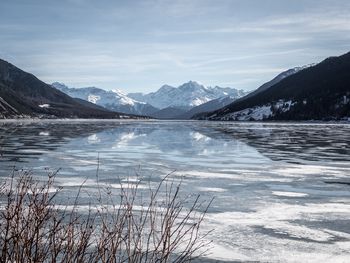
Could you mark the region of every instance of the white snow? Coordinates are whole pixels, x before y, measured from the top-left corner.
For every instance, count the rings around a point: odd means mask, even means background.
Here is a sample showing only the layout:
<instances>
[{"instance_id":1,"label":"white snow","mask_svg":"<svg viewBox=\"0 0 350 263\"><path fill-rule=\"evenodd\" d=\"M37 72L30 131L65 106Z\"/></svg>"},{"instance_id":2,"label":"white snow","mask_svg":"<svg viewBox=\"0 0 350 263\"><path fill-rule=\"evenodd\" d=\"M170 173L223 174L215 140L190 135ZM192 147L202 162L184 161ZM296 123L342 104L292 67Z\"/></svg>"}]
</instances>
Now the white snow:
<instances>
[{"instance_id":1,"label":"white snow","mask_svg":"<svg viewBox=\"0 0 350 263\"><path fill-rule=\"evenodd\" d=\"M189 108L201 105L207 102L217 99L230 97L236 99L241 97L247 94L247 92L227 87L207 87L200 83L195 81L190 81L178 87L174 87L167 85L162 86L158 91L147 94L137 93L133 93L127 94L119 89L109 90L109 91L93 87L81 88L70 88L61 83L53 83L52 86L74 98L79 98L115 111L127 113L146 115L155 108L162 109L169 107L176 107ZM150 109L152 110L145 113L144 111Z\"/></svg>"},{"instance_id":2,"label":"white snow","mask_svg":"<svg viewBox=\"0 0 350 263\"><path fill-rule=\"evenodd\" d=\"M174 87L167 85L162 86L158 91L147 94L143 94L137 93L133 94L129 94L130 97L146 102L156 107L161 109L169 107L191 107L198 106L212 100L217 99L223 97L231 96L235 98L239 98L247 94L241 90L230 88L224 88L216 86L214 87L207 87L200 83L195 81L190 81L178 87Z\"/></svg>"},{"instance_id":3,"label":"white snow","mask_svg":"<svg viewBox=\"0 0 350 263\"><path fill-rule=\"evenodd\" d=\"M96 96L96 95L91 94L89 95L88 96L88 101L92 103L96 104L98 100L102 99L101 98L100 96Z\"/></svg>"},{"instance_id":4,"label":"white snow","mask_svg":"<svg viewBox=\"0 0 350 263\"><path fill-rule=\"evenodd\" d=\"M198 106L211 100L210 98L206 97L202 98L197 98L193 99L190 106Z\"/></svg>"},{"instance_id":5,"label":"white snow","mask_svg":"<svg viewBox=\"0 0 350 263\"><path fill-rule=\"evenodd\" d=\"M230 119L233 119L242 121L251 120L249 119L258 120L262 120L267 118L271 116L272 114L271 110L271 106L267 105L258 107L250 108L249 108L239 111L233 113L225 116L226 117Z\"/></svg>"},{"instance_id":6,"label":"white snow","mask_svg":"<svg viewBox=\"0 0 350 263\"><path fill-rule=\"evenodd\" d=\"M41 132L40 131L39 136L48 136L51 134L47 131L43 132Z\"/></svg>"},{"instance_id":7,"label":"white snow","mask_svg":"<svg viewBox=\"0 0 350 263\"><path fill-rule=\"evenodd\" d=\"M283 112L289 111L291 106L295 103L290 100L288 101L280 100L279 101L275 103L252 107L253 108L248 108L238 111L227 114L220 118L223 120L237 120L241 121L256 120L263 120L273 116L272 108L278 109L279 110Z\"/></svg>"},{"instance_id":8,"label":"white snow","mask_svg":"<svg viewBox=\"0 0 350 263\"><path fill-rule=\"evenodd\" d=\"M273 191L272 194L277 196L292 197L304 197L309 195L305 193L291 192L277 191Z\"/></svg>"},{"instance_id":9,"label":"white snow","mask_svg":"<svg viewBox=\"0 0 350 263\"><path fill-rule=\"evenodd\" d=\"M169 107L178 107L189 108L201 105L215 99L230 97L236 99L248 94L242 90L239 90L227 87L207 87L200 83L195 81L190 81L176 88L168 85L162 86L158 91L147 94L137 93L133 93L127 94L119 89L109 90L109 91L93 87L81 88L70 88L61 83L53 83L52 86L74 98L79 98L115 111L128 113L145 115L144 110L157 108L162 109Z\"/></svg>"},{"instance_id":10,"label":"white snow","mask_svg":"<svg viewBox=\"0 0 350 263\"><path fill-rule=\"evenodd\" d=\"M330 215L334 215L334 218L348 218L350 214L350 205L340 202L331 202L333 203L309 204L302 204L272 203L261 204L255 208L250 212L227 212L208 214L205 227L209 229L215 229L216 232L222 233L221 242L214 241L213 246L214 248L210 257L216 259L226 260L270 262L347 262L347 253L341 254L337 253L338 249L333 248L343 246L344 251L348 251L350 242L345 240L350 238L350 234L325 228L317 228L296 223L298 220L302 220L306 218L311 221L316 221L328 219L331 220ZM225 243L228 239L225 233L230 233L234 236L235 243ZM272 234L268 236L254 232L256 228L262 229ZM227 254L220 249L224 243L227 251ZM300 240L310 240L307 246ZM334 237L338 237L341 241L333 241ZM234 255L228 252L232 250L237 252ZM279 238L278 235L289 237L290 238ZM325 253L318 253L323 250ZM314 252L316 247L318 252ZM330 259L325 261L326 258Z\"/></svg>"},{"instance_id":11,"label":"white snow","mask_svg":"<svg viewBox=\"0 0 350 263\"><path fill-rule=\"evenodd\" d=\"M202 134L198 132L192 132L190 133L192 137L195 141L207 141L211 140L211 138Z\"/></svg>"},{"instance_id":12,"label":"white snow","mask_svg":"<svg viewBox=\"0 0 350 263\"><path fill-rule=\"evenodd\" d=\"M227 189L216 187L199 187L197 188L199 191L210 192L225 192L226 190Z\"/></svg>"},{"instance_id":13,"label":"white snow","mask_svg":"<svg viewBox=\"0 0 350 263\"><path fill-rule=\"evenodd\" d=\"M48 104L42 104L38 105L40 108L48 108L51 106Z\"/></svg>"},{"instance_id":14,"label":"white snow","mask_svg":"<svg viewBox=\"0 0 350 263\"><path fill-rule=\"evenodd\" d=\"M98 143L101 141L97 134L94 134L90 135L87 139L89 144L93 144Z\"/></svg>"},{"instance_id":15,"label":"white snow","mask_svg":"<svg viewBox=\"0 0 350 263\"><path fill-rule=\"evenodd\" d=\"M52 86L72 97L82 99L109 109L121 112L135 114L139 114L143 115L143 109L147 108L147 104L133 99L129 97L122 91L118 89L110 90L105 90L93 87L79 88L70 88L60 83L53 83ZM152 107L149 104L148 107ZM123 116L126 118L128 116Z\"/></svg>"},{"instance_id":16,"label":"white snow","mask_svg":"<svg viewBox=\"0 0 350 263\"><path fill-rule=\"evenodd\" d=\"M134 106L137 101L127 96L125 93L118 89L115 89L111 91L114 92L116 96L115 97L119 102L120 104L125 105L129 105Z\"/></svg>"}]
</instances>

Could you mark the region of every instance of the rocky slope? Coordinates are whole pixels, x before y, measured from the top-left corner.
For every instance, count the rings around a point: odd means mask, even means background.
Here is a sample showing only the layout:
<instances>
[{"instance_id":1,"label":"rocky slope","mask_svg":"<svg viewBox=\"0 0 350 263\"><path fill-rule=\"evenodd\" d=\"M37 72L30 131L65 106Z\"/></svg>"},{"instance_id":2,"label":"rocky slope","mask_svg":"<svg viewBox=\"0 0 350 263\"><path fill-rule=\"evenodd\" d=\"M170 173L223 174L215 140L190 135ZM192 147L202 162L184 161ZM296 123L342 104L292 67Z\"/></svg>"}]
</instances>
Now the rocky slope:
<instances>
[{"instance_id":1,"label":"rocky slope","mask_svg":"<svg viewBox=\"0 0 350 263\"><path fill-rule=\"evenodd\" d=\"M126 95L126 94L119 90L106 90L94 87L76 88L70 88L65 85L61 83L56 82L51 85L61 91L74 98L78 98L92 103L103 107L109 110L114 111L130 114L145 115L150 115L155 112L159 110L147 103L138 101L131 98Z\"/></svg>"},{"instance_id":2,"label":"rocky slope","mask_svg":"<svg viewBox=\"0 0 350 263\"><path fill-rule=\"evenodd\" d=\"M350 53L337 57L331 57L314 66L308 67L286 77L271 86L236 101L225 107L213 112L199 116L198 118L216 120L343 120L350 119Z\"/></svg>"},{"instance_id":3,"label":"rocky slope","mask_svg":"<svg viewBox=\"0 0 350 263\"><path fill-rule=\"evenodd\" d=\"M3 60L0 60L0 118L36 117L49 118L118 118L122 116L119 113L100 108L96 108L88 103L84 103L72 98L58 90L53 88L49 85L41 81L32 74L25 72L11 64Z\"/></svg>"}]
</instances>

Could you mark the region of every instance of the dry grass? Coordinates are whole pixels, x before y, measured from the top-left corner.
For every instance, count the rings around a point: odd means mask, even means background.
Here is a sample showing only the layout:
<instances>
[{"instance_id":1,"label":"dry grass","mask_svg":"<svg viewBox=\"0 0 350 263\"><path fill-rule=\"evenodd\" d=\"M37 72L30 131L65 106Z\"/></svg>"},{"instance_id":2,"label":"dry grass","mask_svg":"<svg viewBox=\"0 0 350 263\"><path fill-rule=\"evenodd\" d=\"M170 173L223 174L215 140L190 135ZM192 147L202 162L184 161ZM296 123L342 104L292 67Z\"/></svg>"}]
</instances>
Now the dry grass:
<instances>
[{"instance_id":1,"label":"dry grass","mask_svg":"<svg viewBox=\"0 0 350 263\"><path fill-rule=\"evenodd\" d=\"M205 238L207 233L201 234L200 226L211 202L201 203L199 196L190 196L182 197L180 191L181 183L176 183L167 176L155 188L149 187L147 191L140 191L138 183L129 188L121 185L119 194L114 194L106 188L99 187L95 205L90 205L88 213L80 213L78 207L80 192L85 186L80 187L73 205L63 207L57 201L62 189L54 190L56 172L48 175L47 181L43 183L35 180L28 171L15 176L15 171L10 180L4 183L0 190L1 199L0 230L0 262L129 262L189 262L206 251L208 243Z\"/></svg>"}]
</instances>

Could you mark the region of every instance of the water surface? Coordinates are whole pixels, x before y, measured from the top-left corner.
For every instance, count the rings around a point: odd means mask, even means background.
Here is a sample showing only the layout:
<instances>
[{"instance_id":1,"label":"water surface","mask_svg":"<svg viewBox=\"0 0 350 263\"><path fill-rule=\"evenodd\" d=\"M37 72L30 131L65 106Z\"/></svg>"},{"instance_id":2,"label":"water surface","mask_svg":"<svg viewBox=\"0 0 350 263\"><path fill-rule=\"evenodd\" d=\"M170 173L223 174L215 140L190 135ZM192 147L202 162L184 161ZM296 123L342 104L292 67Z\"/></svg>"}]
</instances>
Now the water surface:
<instances>
[{"instance_id":1,"label":"water surface","mask_svg":"<svg viewBox=\"0 0 350 263\"><path fill-rule=\"evenodd\" d=\"M214 240L209 258L205 260L275 262L347 262L350 256L350 124L249 123L225 122L129 121L91 121L73 120L69 121L6 121L0 122L0 177L7 178L13 169L31 169L35 175L44 177L48 170L60 169L57 178L57 184L65 187L67 193L73 194L84 180L88 191L95 191L97 166L100 182L112 186L136 176L146 182L158 182L169 172L175 178L183 178L183 194L200 193L205 200L216 196L203 227L214 230L209 238Z\"/></svg>"}]
</instances>

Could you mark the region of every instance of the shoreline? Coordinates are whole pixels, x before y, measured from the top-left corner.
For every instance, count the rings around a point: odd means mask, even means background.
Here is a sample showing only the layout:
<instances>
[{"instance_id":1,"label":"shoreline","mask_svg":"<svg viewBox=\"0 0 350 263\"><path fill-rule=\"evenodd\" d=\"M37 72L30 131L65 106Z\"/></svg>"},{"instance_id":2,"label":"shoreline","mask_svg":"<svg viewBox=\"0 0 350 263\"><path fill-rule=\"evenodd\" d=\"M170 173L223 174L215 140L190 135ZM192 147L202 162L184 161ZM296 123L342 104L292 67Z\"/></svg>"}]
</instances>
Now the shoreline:
<instances>
[{"instance_id":1,"label":"shoreline","mask_svg":"<svg viewBox=\"0 0 350 263\"><path fill-rule=\"evenodd\" d=\"M282 120L250 121L235 121L213 120L192 120L170 119L154 119L150 118L130 119L123 119L125 118L117 119L106 119L74 118L57 118L53 119L49 118L17 118L1 119L0 117L0 123L6 123L25 122L27 123L31 122L35 123L44 122L104 122L108 123L119 122L177 122L189 122L187 123L195 122L218 123L226 123L249 124L278 124L301 125L310 125L308 124L316 125L333 124L337 125L344 124L350 124L350 120L334 120L330 121L314 120Z\"/></svg>"}]
</instances>

